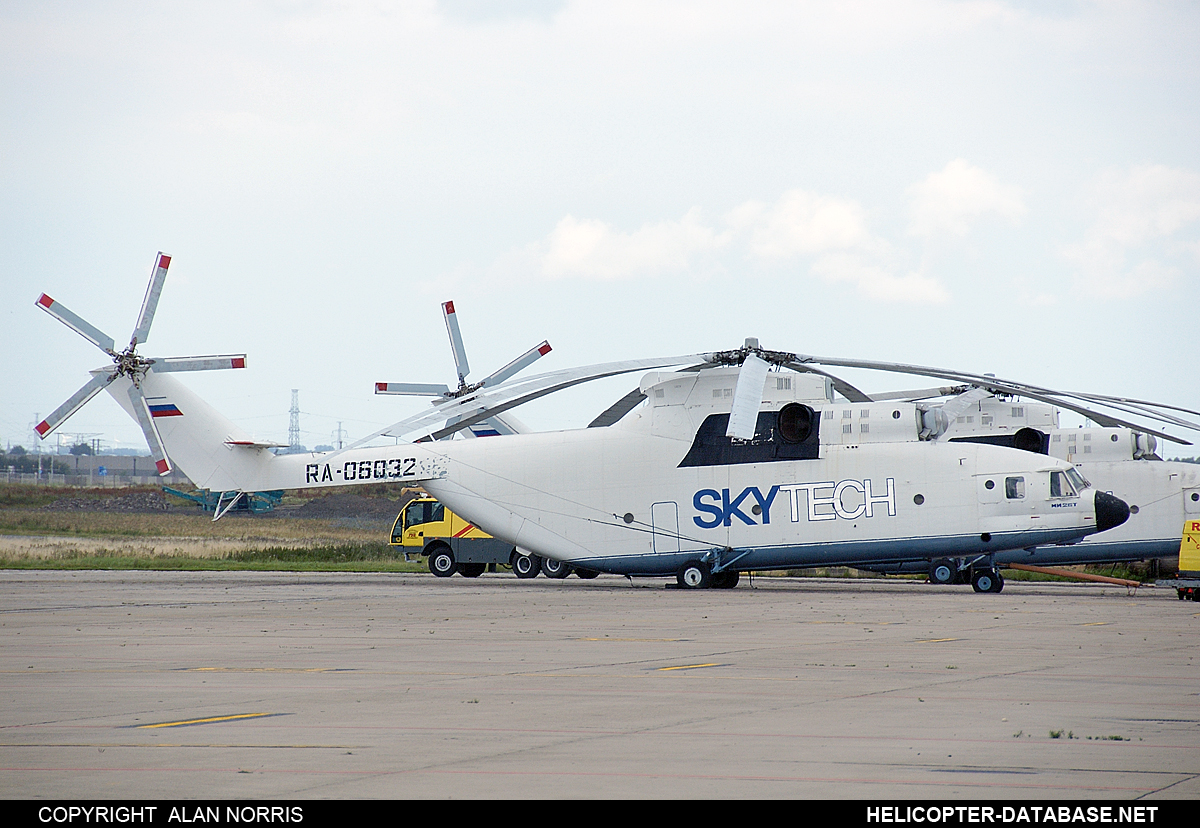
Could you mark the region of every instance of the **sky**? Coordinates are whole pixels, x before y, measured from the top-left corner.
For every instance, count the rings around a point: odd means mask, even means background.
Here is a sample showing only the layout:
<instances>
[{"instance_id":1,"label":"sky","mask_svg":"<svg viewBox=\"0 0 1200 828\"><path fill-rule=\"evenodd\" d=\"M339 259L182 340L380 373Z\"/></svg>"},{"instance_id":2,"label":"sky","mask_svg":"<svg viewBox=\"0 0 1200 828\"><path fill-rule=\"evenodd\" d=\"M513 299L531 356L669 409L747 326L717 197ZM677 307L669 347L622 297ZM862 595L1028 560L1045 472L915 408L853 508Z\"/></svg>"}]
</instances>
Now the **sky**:
<instances>
[{"instance_id":1,"label":"sky","mask_svg":"<svg viewBox=\"0 0 1200 828\"><path fill-rule=\"evenodd\" d=\"M454 299L475 380L547 338L554 349L528 373L600 362L737 348L750 335L772 350L933 365L1069 390L1132 396L1200 410L1192 343L1200 289L1200 5L1191 2L862 0L837 3L542 0L86 2L8 0L0 6L0 342L15 359L0 397L0 444L33 447L32 426L74 392L108 357L33 305L44 291L122 343L129 341L157 250L174 258L144 356L247 353L247 370L185 375L184 381L258 439L287 442L292 389L299 389L302 442L310 447L364 436L427 406L422 400L374 396L375 381L455 383L440 302ZM557 395L513 412L535 429L580 427L637 383L636 374ZM102 394L60 427L66 442L98 436L106 447L144 448L139 428ZM928 380L840 372L868 392L929 386Z\"/></svg>"}]
</instances>

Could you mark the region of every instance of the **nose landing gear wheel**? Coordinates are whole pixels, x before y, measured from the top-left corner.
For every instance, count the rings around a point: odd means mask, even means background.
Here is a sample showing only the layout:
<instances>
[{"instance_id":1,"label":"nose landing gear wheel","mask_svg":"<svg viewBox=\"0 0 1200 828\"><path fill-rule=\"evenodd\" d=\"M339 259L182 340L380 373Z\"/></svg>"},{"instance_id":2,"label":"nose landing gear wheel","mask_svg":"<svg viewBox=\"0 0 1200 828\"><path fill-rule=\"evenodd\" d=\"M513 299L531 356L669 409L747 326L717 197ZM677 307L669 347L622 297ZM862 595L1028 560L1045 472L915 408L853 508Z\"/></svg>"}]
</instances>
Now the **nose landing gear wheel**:
<instances>
[{"instance_id":1,"label":"nose landing gear wheel","mask_svg":"<svg viewBox=\"0 0 1200 828\"><path fill-rule=\"evenodd\" d=\"M711 584L711 575L708 565L699 561L693 561L684 564L680 569L677 576L677 582L682 587L690 589L699 589L708 588Z\"/></svg>"},{"instance_id":2,"label":"nose landing gear wheel","mask_svg":"<svg viewBox=\"0 0 1200 828\"><path fill-rule=\"evenodd\" d=\"M980 593L1000 593L1003 588L1004 581L998 570L994 569L984 569L975 572L972 579L972 585L975 592Z\"/></svg>"},{"instance_id":3,"label":"nose landing gear wheel","mask_svg":"<svg viewBox=\"0 0 1200 828\"><path fill-rule=\"evenodd\" d=\"M711 584L712 588L721 589L732 589L736 587L740 579L740 572L733 570L725 570L725 571L711 575Z\"/></svg>"}]
</instances>

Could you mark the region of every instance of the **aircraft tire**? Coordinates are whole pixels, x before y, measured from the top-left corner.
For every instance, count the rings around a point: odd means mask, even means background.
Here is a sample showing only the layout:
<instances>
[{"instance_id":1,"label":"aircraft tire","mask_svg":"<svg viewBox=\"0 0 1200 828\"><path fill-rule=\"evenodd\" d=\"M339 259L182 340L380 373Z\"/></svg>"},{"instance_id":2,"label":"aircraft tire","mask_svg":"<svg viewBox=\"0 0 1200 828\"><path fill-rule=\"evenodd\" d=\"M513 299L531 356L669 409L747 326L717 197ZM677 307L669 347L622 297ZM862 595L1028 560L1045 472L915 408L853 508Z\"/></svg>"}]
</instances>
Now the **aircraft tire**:
<instances>
[{"instance_id":1,"label":"aircraft tire","mask_svg":"<svg viewBox=\"0 0 1200 828\"><path fill-rule=\"evenodd\" d=\"M459 568L460 574L469 578L476 578L483 574L486 570L486 563L460 563Z\"/></svg>"},{"instance_id":2,"label":"aircraft tire","mask_svg":"<svg viewBox=\"0 0 1200 828\"><path fill-rule=\"evenodd\" d=\"M704 589L711 586L712 576L708 565L700 561L690 561L681 566L677 575L677 582L681 587L691 589Z\"/></svg>"},{"instance_id":3,"label":"aircraft tire","mask_svg":"<svg viewBox=\"0 0 1200 828\"><path fill-rule=\"evenodd\" d=\"M575 568L574 571L577 576L581 579L589 580L597 577L600 573L595 570L583 569Z\"/></svg>"},{"instance_id":4,"label":"aircraft tire","mask_svg":"<svg viewBox=\"0 0 1200 828\"><path fill-rule=\"evenodd\" d=\"M536 578L542 567L542 562L540 557L519 552L514 554L512 561L512 568L515 575L521 579L527 579Z\"/></svg>"},{"instance_id":5,"label":"aircraft tire","mask_svg":"<svg viewBox=\"0 0 1200 828\"><path fill-rule=\"evenodd\" d=\"M992 569L981 569L976 570L972 578L972 585L975 592L980 593L998 593L1002 591L1003 587L1003 579L998 570Z\"/></svg>"},{"instance_id":6,"label":"aircraft tire","mask_svg":"<svg viewBox=\"0 0 1200 828\"><path fill-rule=\"evenodd\" d=\"M711 575L711 584L712 588L723 589L732 589L736 587L740 579L740 573L735 570L726 570L722 572Z\"/></svg>"},{"instance_id":7,"label":"aircraft tire","mask_svg":"<svg viewBox=\"0 0 1200 828\"><path fill-rule=\"evenodd\" d=\"M440 543L435 545L429 550L428 559L429 570L437 577L451 577L459 568L449 547Z\"/></svg>"},{"instance_id":8,"label":"aircraft tire","mask_svg":"<svg viewBox=\"0 0 1200 828\"><path fill-rule=\"evenodd\" d=\"M928 576L930 583L934 584L943 585L954 583L957 572L957 568L952 560L943 558L936 560L931 563Z\"/></svg>"},{"instance_id":9,"label":"aircraft tire","mask_svg":"<svg viewBox=\"0 0 1200 828\"><path fill-rule=\"evenodd\" d=\"M564 562L547 558L542 560L541 570L545 577L552 579L564 579L568 577L572 570L571 566Z\"/></svg>"}]
</instances>

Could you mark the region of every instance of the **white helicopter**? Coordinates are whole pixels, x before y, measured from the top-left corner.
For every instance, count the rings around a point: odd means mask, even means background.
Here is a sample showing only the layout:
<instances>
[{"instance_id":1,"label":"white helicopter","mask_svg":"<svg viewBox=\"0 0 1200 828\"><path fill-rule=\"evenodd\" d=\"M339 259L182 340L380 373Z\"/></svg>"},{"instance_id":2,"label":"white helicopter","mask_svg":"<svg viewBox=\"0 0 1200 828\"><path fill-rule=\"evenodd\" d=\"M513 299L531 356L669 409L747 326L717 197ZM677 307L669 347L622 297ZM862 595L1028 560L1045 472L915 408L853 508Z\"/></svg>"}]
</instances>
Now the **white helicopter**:
<instances>
[{"instance_id":1,"label":"white helicopter","mask_svg":"<svg viewBox=\"0 0 1200 828\"><path fill-rule=\"evenodd\" d=\"M1160 459L1156 435L1122 426L1060 427L1058 408L1050 404L1026 401L1004 394L997 395L985 390L967 405L956 409L936 424L933 439L1010 446L1067 460L1098 486L1111 493L1116 492L1130 504L1131 516L1125 524L1101 535L1090 536L1077 545L1011 550L996 556L996 563L1048 566L1141 561L1159 558L1172 558L1178 555L1184 521L1200 518L1200 465ZM967 568L967 559L951 556L929 562L930 579L937 584L955 582ZM913 400L952 394L964 396L970 389L960 386L876 395L874 399L899 398ZM916 564L908 563L887 570L894 572L925 571Z\"/></svg>"},{"instance_id":2,"label":"white helicopter","mask_svg":"<svg viewBox=\"0 0 1200 828\"><path fill-rule=\"evenodd\" d=\"M917 561L950 551L978 557L971 576L976 592L997 592L1004 586L993 557L1006 550L1073 542L1124 523L1129 507L1115 496L1093 490L1069 462L992 445L920 441L915 428L923 412L909 402L858 403L850 414L862 425L853 442L827 443L821 439L842 406L809 404L814 395L783 367L818 374L816 358L763 350L752 340L739 350L594 365L484 386L393 425L338 453L275 456L172 377L172 371L245 366L245 356L160 360L137 357L136 345L145 341L166 270L160 255L133 339L122 354L113 352L110 338L44 295L37 305L97 345L114 360L41 425L44 437L102 388L142 425L161 472L173 461L200 487L225 492L418 481L434 496L493 536L538 555L593 570L630 575L675 575L681 587L733 587L740 571L841 564L872 565ZM649 405L611 427L451 441L442 438L556 390L603 377L685 365L683 372L647 375L638 388ZM381 435L423 438L403 445L373 447L364 445Z\"/></svg>"}]
</instances>

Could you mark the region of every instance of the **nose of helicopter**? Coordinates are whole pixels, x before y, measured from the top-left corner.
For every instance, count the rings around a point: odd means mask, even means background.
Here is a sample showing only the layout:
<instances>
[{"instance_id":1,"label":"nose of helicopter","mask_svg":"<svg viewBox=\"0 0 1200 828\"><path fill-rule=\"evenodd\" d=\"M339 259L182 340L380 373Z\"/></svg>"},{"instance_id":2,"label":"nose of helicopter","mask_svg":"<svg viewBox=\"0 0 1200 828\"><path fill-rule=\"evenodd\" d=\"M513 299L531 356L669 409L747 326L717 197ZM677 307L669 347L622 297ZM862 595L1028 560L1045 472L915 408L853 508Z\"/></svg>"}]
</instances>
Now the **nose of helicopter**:
<instances>
[{"instance_id":1,"label":"nose of helicopter","mask_svg":"<svg viewBox=\"0 0 1200 828\"><path fill-rule=\"evenodd\" d=\"M1121 525L1128 519L1130 512L1128 504L1119 498L1102 491L1097 491L1094 497L1097 531L1103 531Z\"/></svg>"}]
</instances>

